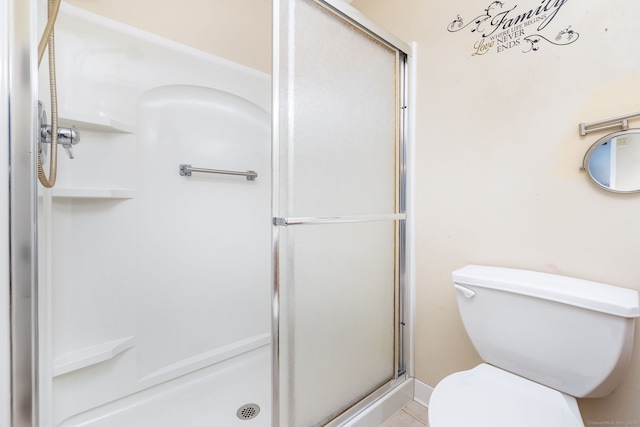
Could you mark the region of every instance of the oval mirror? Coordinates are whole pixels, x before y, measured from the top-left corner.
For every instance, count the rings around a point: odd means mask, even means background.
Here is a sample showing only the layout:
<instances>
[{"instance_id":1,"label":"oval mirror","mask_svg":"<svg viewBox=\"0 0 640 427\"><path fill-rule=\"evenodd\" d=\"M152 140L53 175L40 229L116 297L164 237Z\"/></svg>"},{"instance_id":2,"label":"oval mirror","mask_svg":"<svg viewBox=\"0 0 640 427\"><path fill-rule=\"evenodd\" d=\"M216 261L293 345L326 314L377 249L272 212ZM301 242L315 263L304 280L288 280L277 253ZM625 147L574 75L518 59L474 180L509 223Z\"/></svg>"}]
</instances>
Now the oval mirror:
<instances>
[{"instance_id":1,"label":"oval mirror","mask_svg":"<svg viewBox=\"0 0 640 427\"><path fill-rule=\"evenodd\" d=\"M640 192L640 129L631 129L609 134L596 141L588 150L583 160L583 167L593 182L600 187L606 190L619 193L631 193Z\"/></svg>"}]
</instances>

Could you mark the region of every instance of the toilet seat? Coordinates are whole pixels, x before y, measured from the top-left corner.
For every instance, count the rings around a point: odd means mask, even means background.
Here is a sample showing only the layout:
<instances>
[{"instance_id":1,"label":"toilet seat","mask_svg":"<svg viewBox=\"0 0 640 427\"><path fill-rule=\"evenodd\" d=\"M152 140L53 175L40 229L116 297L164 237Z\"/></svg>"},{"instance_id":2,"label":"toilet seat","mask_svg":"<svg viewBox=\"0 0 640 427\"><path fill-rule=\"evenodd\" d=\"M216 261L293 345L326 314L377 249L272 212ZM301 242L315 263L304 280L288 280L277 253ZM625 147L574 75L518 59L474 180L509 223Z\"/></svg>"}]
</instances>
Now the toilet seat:
<instances>
[{"instance_id":1,"label":"toilet seat","mask_svg":"<svg viewBox=\"0 0 640 427\"><path fill-rule=\"evenodd\" d=\"M584 427L575 398L563 393L487 364L483 363L470 370L455 373L445 378L435 387L429 402L429 427L457 427L464 426L487 427Z\"/></svg>"}]
</instances>

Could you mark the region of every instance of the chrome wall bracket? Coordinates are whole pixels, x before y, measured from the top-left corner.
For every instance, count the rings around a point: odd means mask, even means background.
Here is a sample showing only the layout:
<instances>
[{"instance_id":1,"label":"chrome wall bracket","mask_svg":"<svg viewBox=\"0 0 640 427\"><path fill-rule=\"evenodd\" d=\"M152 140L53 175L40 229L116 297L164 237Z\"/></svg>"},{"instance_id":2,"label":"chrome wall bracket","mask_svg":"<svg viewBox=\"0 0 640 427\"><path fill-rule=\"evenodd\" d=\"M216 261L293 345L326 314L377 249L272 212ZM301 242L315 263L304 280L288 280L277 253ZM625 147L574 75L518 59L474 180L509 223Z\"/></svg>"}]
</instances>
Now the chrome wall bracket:
<instances>
[{"instance_id":1,"label":"chrome wall bracket","mask_svg":"<svg viewBox=\"0 0 640 427\"><path fill-rule=\"evenodd\" d=\"M605 130L626 130L629 128L628 121L630 119L640 117L640 112L634 113L611 118L589 123L579 123L579 129L580 135L584 136L590 133Z\"/></svg>"}]
</instances>

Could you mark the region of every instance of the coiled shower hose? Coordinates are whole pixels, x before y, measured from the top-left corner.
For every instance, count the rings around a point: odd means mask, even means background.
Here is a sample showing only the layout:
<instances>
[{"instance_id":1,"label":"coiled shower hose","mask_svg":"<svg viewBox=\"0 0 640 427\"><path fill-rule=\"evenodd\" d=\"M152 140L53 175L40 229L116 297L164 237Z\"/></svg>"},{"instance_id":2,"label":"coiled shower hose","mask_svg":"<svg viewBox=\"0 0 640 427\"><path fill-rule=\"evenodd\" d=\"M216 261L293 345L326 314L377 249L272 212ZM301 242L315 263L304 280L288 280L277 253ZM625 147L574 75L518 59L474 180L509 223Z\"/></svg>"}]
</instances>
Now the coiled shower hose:
<instances>
[{"instance_id":1,"label":"coiled shower hose","mask_svg":"<svg viewBox=\"0 0 640 427\"><path fill-rule=\"evenodd\" d=\"M40 154L38 149L38 176L39 180L44 187L50 188L55 185L57 174L58 123L57 96L56 81L54 35L54 28L60 6L61 0L48 0L48 19L42 36L38 46L38 66L40 65L45 50L48 46L49 78L51 105L51 152L49 170L49 177L46 176Z\"/></svg>"}]
</instances>

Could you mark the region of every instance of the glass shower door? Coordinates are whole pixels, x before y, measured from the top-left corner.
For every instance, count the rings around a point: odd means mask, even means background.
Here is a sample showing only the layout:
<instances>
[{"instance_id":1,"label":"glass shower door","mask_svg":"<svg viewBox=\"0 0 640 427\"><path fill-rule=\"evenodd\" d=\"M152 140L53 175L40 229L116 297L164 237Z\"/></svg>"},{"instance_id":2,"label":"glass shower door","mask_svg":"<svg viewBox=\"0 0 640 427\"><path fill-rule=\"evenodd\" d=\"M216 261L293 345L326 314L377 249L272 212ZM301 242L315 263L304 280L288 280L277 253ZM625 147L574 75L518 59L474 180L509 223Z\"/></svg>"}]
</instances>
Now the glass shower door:
<instances>
[{"instance_id":1,"label":"glass shower door","mask_svg":"<svg viewBox=\"0 0 640 427\"><path fill-rule=\"evenodd\" d=\"M317 426L329 423L370 394L398 378L403 366L400 354L400 296L405 218L404 200L402 131L404 53L341 12L352 10L341 2L305 0L274 0L275 65L274 74L274 301L277 320L274 324L275 385L274 426Z\"/></svg>"}]
</instances>

